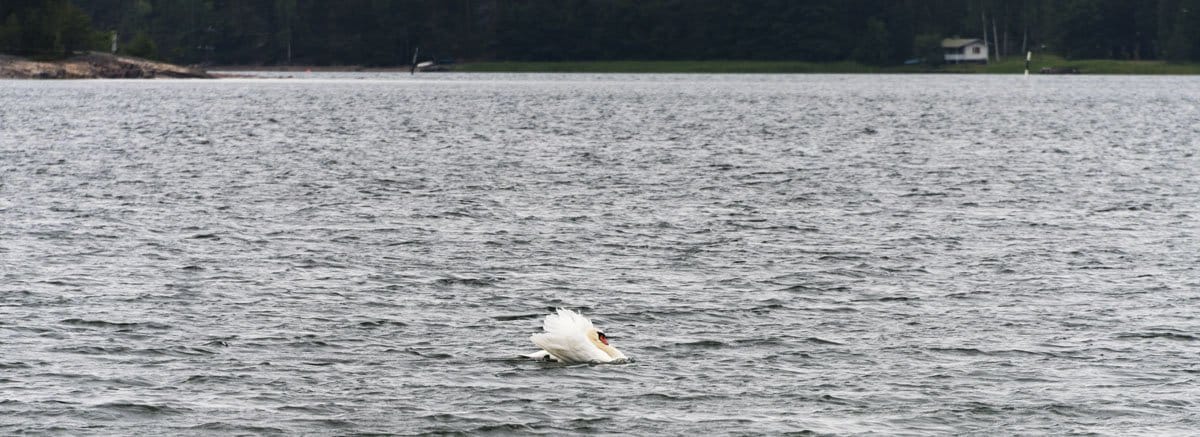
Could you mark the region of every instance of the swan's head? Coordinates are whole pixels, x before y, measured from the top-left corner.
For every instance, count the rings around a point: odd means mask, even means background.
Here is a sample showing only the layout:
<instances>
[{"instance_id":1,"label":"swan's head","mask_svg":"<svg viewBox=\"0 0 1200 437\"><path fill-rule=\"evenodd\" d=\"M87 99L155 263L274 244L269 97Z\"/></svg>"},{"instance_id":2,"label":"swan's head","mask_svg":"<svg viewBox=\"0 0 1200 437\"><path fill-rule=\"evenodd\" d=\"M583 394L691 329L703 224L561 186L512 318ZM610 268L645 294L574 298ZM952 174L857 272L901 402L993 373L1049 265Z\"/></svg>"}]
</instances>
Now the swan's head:
<instances>
[{"instance_id":1,"label":"swan's head","mask_svg":"<svg viewBox=\"0 0 1200 437\"><path fill-rule=\"evenodd\" d=\"M588 340L599 348L602 349L609 345L608 337L604 333L593 328L586 330L586 333Z\"/></svg>"},{"instance_id":2,"label":"swan's head","mask_svg":"<svg viewBox=\"0 0 1200 437\"><path fill-rule=\"evenodd\" d=\"M614 359L623 359L627 357L614 347L610 345L608 338L604 333L593 328L594 329L588 329L587 336L591 343L599 349Z\"/></svg>"}]
</instances>

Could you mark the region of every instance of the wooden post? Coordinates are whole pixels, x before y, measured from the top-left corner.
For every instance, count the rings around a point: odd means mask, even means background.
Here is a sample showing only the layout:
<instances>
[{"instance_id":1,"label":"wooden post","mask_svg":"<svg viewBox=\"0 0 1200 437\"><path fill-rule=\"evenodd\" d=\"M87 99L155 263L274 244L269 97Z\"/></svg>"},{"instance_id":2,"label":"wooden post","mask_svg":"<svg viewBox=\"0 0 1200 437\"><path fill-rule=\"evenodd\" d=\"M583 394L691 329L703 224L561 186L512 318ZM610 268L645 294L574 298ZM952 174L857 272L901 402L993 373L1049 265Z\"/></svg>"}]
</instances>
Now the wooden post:
<instances>
[{"instance_id":1,"label":"wooden post","mask_svg":"<svg viewBox=\"0 0 1200 437\"><path fill-rule=\"evenodd\" d=\"M419 51L419 47L417 47L414 51L414 53L411 66L410 75L414 75L417 68L417 62Z\"/></svg>"}]
</instances>

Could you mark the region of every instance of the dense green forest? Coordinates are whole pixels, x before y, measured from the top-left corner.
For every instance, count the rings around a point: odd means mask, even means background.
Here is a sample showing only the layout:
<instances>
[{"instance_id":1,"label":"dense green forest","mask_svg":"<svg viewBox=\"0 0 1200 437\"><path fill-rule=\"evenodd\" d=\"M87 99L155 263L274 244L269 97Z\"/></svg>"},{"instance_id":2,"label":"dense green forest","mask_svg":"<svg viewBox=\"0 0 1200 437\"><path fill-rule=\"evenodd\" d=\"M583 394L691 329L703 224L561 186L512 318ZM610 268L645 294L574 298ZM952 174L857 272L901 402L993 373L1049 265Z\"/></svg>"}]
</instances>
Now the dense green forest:
<instances>
[{"instance_id":1,"label":"dense green forest","mask_svg":"<svg viewBox=\"0 0 1200 437\"><path fill-rule=\"evenodd\" d=\"M108 50L114 32L122 52L190 64L406 65L418 46L427 59L526 61L591 60L744 60L853 61L875 65L897 64L911 58L940 59L938 43L945 36L987 38L999 58L1019 56L1027 50L1052 53L1072 59L1162 59L1179 62L1200 60L1200 0L338 0L0 0L0 52L50 57L87 49Z\"/></svg>"}]
</instances>

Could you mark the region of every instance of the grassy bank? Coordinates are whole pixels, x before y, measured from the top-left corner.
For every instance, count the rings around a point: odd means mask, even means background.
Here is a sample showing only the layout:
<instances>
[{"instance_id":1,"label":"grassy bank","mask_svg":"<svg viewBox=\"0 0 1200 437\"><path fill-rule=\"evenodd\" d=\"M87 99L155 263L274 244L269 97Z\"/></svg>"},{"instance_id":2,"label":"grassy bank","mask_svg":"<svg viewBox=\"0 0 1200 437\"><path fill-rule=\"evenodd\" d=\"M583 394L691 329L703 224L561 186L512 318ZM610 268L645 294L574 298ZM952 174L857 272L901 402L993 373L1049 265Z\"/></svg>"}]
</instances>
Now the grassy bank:
<instances>
[{"instance_id":1,"label":"grassy bank","mask_svg":"<svg viewBox=\"0 0 1200 437\"><path fill-rule=\"evenodd\" d=\"M819 63L791 61L599 61L577 62L488 62L468 63L455 66L454 71L473 72L559 72L582 73L855 73L947 73L1018 74L1024 71L1024 59L1013 57L1000 62L994 62L987 65L901 66L878 67L849 62ZM1066 60L1053 56L1038 56L1031 64L1031 72L1036 74L1042 67L1076 68L1083 74L1104 74L1143 75L1166 74L1185 75L1200 74L1200 64L1171 64L1161 61L1081 60Z\"/></svg>"},{"instance_id":2,"label":"grassy bank","mask_svg":"<svg viewBox=\"0 0 1200 437\"><path fill-rule=\"evenodd\" d=\"M1038 56L1031 62L1030 71L1035 74L1043 67L1064 68L1075 68L1082 74L1125 75L1191 75L1200 74L1200 64L1174 64L1163 61L1096 60L1067 60L1054 56ZM986 65L947 65L940 68L941 71L968 73L1006 74L1018 74L1024 72L1024 59L1015 57Z\"/></svg>"}]
</instances>

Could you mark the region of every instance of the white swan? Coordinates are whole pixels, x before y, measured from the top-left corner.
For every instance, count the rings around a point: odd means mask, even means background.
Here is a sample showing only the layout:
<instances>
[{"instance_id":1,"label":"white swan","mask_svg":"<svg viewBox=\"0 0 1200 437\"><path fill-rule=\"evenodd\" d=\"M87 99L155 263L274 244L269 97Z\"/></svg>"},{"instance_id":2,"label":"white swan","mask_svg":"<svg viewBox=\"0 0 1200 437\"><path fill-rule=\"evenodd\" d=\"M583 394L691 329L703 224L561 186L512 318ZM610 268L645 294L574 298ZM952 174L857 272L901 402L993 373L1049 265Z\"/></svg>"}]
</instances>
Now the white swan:
<instances>
[{"instance_id":1,"label":"white swan","mask_svg":"<svg viewBox=\"0 0 1200 437\"><path fill-rule=\"evenodd\" d=\"M543 324L544 332L531 335L531 341L544 350L523 356L534 359L559 361L570 364L579 363L609 363L629 360L624 354L609 344L608 340L604 333L596 330L591 321L574 311L559 308L555 314L551 314L546 317Z\"/></svg>"}]
</instances>

